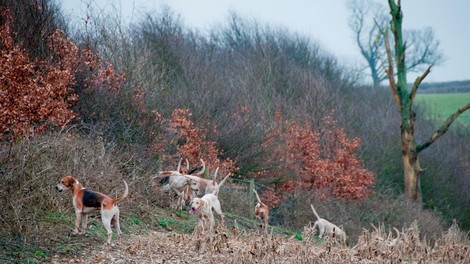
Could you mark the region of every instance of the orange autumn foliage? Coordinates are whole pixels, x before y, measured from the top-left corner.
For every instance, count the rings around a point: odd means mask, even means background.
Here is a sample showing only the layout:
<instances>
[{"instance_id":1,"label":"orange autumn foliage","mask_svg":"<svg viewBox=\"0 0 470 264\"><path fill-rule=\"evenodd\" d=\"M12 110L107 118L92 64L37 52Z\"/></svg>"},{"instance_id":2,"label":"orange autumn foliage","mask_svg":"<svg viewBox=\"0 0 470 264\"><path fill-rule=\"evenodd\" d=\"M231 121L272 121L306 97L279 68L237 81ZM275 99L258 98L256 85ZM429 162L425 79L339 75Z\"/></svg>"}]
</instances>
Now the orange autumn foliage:
<instances>
[{"instance_id":1,"label":"orange autumn foliage","mask_svg":"<svg viewBox=\"0 0 470 264\"><path fill-rule=\"evenodd\" d=\"M357 158L355 154L360 145L360 138L348 139L344 130L337 126L331 117L327 117L323 119L323 128L319 132L306 122L286 121L279 120L269 134L263 147L269 149L272 168L263 172L260 176L283 180L275 189L269 189L263 196L267 203L274 206L284 198L286 193L291 193L297 190L304 190L309 191L324 198L336 198L348 200L355 200L367 197L371 192L371 187L374 182L374 174L365 168L361 160Z\"/></svg>"},{"instance_id":2,"label":"orange autumn foliage","mask_svg":"<svg viewBox=\"0 0 470 264\"><path fill-rule=\"evenodd\" d=\"M51 53L46 60L39 58L29 58L27 52L14 42L14 33L11 29L12 15L8 9L0 9L3 24L0 27L0 129L2 129L0 140L13 140L44 132L47 128L56 126L63 127L73 120L77 115L72 109L73 104L78 101L78 96L74 91L78 76L82 78L83 87L89 90L97 90L118 91L124 80L124 75L116 73L110 64L102 61L100 57L89 50L80 51L75 44L65 37L63 31L57 30L46 39Z\"/></svg>"},{"instance_id":3,"label":"orange autumn foliage","mask_svg":"<svg viewBox=\"0 0 470 264\"><path fill-rule=\"evenodd\" d=\"M44 131L49 125L60 126L65 125L76 116L69 106L78 99L69 86L76 81L72 72L76 66L75 59L77 55L77 50L75 46L64 39L53 43L49 42L50 47L54 54L50 62L30 59L25 51L14 43L10 26L12 17L8 10L3 9L0 12L6 21L0 28L0 114L0 129L2 129L0 140L12 140ZM60 39L60 31L51 37Z\"/></svg>"},{"instance_id":4,"label":"orange autumn foliage","mask_svg":"<svg viewBox=\"0 0 470 264\"><path fill-rule=\"evenodd\" d=\"M207 139L204 130L194 124L191 120L192 113L188 110L182 109L174 109L171 119L166 122L168 132L165 137L157 139L154 145L154 151L158 153L163 153L163 159L172 161L177 160L180 158L187 158L191 166L200 165L200 159L204 160L207 166L212 170L218 167L220 168L219 175L225 175L229 172L236 172L238 169L234 161L230 159L220 160L219 157L224 153L218 149L216 143ZM174 149L173 153L169 154L165 149ZM167 145L169 142L170 146Z\"/></svg>"}]
</instances>

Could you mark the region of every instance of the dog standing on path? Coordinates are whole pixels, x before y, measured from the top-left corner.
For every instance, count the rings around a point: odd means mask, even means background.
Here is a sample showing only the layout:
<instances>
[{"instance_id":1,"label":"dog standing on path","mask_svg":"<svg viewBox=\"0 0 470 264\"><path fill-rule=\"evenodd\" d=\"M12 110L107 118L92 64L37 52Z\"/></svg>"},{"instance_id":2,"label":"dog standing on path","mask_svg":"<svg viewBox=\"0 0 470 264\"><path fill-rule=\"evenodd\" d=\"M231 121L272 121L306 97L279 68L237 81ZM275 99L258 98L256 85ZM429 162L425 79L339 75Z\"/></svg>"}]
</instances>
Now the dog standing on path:
<instances>
[{"instance_id":1,"label":"dog standing on path","mask_svg":"<svg viewBox=\"0 0 470 264\"><path fill-rule=\"evenodd\" d=\"M319 238L323 238L325 236L330 236L330 237L339 239L344 243L346 243L346 235L344 231L340 228L334 224L320 217L315 210L313 206L314 205L310 205L313 212L317 219L314 224L313 229L314 231L318 226L319 234Z\"/></svg>"},{"instance_id":2,"label":"dog standing on path","mask_svg":"<svg viewBox=\"0 0 470 264\"><path fill-rule=\"evenodd\" d=\"M83 187L79 182L79 181L72 176L65 176L56 187L57 190L61 192L65 189L70 189L73 196L72 200L76 215L75 224L75 228L73 234L85 234L86 232L88 214L97 210L101 210L101 216L102 222L107 232L107 243L111 244L112 234L111 223L116 228L118 235L122 235L119 222L119 208L116 204L128 196L128 185L124 180L125 190L123 194L117 198L113 199L106 195L98 192L91 191ZM80 223L83 225L80 231Z\"/></svg>"}]
</instances>

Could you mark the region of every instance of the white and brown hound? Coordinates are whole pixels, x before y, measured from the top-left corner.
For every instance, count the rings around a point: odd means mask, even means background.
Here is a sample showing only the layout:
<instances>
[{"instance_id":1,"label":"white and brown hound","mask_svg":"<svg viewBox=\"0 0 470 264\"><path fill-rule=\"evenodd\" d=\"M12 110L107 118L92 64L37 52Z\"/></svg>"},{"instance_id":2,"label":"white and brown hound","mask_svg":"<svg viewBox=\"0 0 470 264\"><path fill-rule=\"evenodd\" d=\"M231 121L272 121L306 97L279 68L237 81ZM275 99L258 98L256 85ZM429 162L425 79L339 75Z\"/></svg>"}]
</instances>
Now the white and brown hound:
<instances>
[{"instance_id":1,"label":"white and brown hound","mask_svg":"<svg viewBox=\"0 0 470 264\"><path fill-rule=\"evenodd\" d=\"M212 209L218 214L220 218L219 222L219 226L224 226L224 216L221 209L221 205L218 196L219 190L225 181L229 178L230 174L228 174L220 183L215 185L215 187L211 193L206 193L203 197L199 198L196 197L192 200L191 209L189 212L191 214L198 214L198 225L199 229L194 230L197 231L204 231L207 222L209 225L209 232L212 233L215 222L214 217Z\"/></svg>"},{"instance_id":2,"label":"white and brown hound","mask_svg":"<svg viewBox=\"0 0 470 264\"><path fill-rule=\"evenodd\" d=\"M257 199L257 203L255 206L255 214L256 218L260 221L261 227L267 228L269 220L269 208L266 204L262 203L260 198L256 190L254 188L253 190Z\"/></svg>"},{"instance_id":3,"label":"white and brown hound","mask_svg":"<svg viewBox=\"0 0 470 264\"><path fill-rule=\"evenodd\" d=\"M217 190L218 191L228 177L226 177L219 183L216 182L217 175L219 168L218 169L217 167L212 176L212 180L203 178L197 176L189 175L182 175L185 177L191 180L191 189L196 192L196 196L200 198L206 194L213 193Z\"/></svg>"},{"instance_id":4,"label":"white and brown hound","mask_svg":"<svg viewBox=\"0 0 470 264\"><path fill-rule=\"evenodd\" d=\"M193 191L189 187L190 182L188 178L182 176L188 174L202 175L205 170L205 163L201 158L202 165L202 169L198 172L194 171L189 171L189 164L186 158L186 168L181 168L182 159L180 159L176 171L160 171L158 175L152 178L156 179L159 178L167 182L160 190L161 193L173 192L177 198L176 203L172 202L170 206L174 209L178 209L182 210L183 205L188 201L192 201L191 200L193 196Z\"/></svg>"},{"instance_id":5,"label":"white and brown hound","mask_svg":"<svg viewBox=\"0 0 470 264\"><path fill-rule=\"evenodd\" d=\"M315 231L318 227L319 233L319 238L323 238L324 236L328 236L334 238L332 239L337 239L345 244L346 244L346 234L341 228L325 219L320 217L315 210L313 206L314 205L310 205L313 212L317 219L314 224L313 229Z\"/></svg>"},{"instance_id":6,"label":"white and brown hound","mask_svg":"<svg viewBox=\"0 0 470 264\"><path fill-rule=\"evenodd\" d=\"M128 193L128 185L124 180L125 190L123 194L117 198L113 199L106 195L101 193L92 191L85 188L79 183L79 181L72 176L65 176L56 187L57 191L62 191L65 189L70 189L73 196L73 206L75 210L76 217L75 222L75 228L73 234L85 234L87 226L87 218L89 213L97 210L101 210L101 216L102 222L107 232L107 243L111 244L112 234L111 224L113 224L117 231L118 235L122 235L119 222L119 210L117 203L127 197ZM80 231L80 223L82 223L82 227Z\"/></svg>"}]
</instances>

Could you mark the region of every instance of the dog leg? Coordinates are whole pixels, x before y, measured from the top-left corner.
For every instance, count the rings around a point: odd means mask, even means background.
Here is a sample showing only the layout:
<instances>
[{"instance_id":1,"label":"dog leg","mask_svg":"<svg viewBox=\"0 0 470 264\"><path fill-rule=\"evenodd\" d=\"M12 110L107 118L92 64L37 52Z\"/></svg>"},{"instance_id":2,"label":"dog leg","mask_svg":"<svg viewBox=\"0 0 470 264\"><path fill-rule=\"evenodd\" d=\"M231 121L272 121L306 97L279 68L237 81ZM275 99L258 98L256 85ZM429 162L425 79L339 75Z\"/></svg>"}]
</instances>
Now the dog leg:
<instances>
[{"instance_id":1,"label":"dog leg","mask_svg":"<svg viewBox=\"0 0 470 264\"><path fill-rule=\"evenodd\" d=\"M75 221L75 226L74 230L72 234L74 235L78 235L80 232L79 233L81 218L82 215L80 211L76 210L75 213L76 216Z\"/></svg>"},{"instance_id":2,"label":"dog leg","mask_svg":"<svg viewBox=\"0 0 470 264\"><path fill-rule=\"evenodd\" d=\"M204 222L205 222L202 215L201 217L200 215L198 223L198 228L200 232L204 232L205 227L204 226Z\"/></svg>"},{"instance_id":3,"label":"dog leg","mask_svg":"<svg viewBox=\"0 0 470 264\"><path fill-rule=\"evenodd\" d=\"M120 223L119 216L120 212L118 207L116 205L115 209L115 213L112 219L112 222L116 230L118 235L120 236L122 233L120 227Z\"/></svg>"},{"instance_id":4,"label":"dog leg","mask_svg":"<svg viewBox=\"0 0 470 264\"><path fill-rule=\"evenodd\" d=\"M112 217L113 219L114 211L112 210L101 210L101 214L102 222L107 232L107 244L111 244L112 234L111 223Z\"/></svg>"},{"instance_id":5,"label":"dog leg","mask_svg":"<svg viewBox=\"0 0 470 264\"><path fill-rule=\"evenodd\" d=\"M325 226L321 225L317 226L319 227L319 238L323 238L325 231Z\"/></svg>"},{"instance_id":6,"label":"dog leg","mask_svg":"<svg viewBox=\"0 0 470 264\"><path fill-rule=\"evenodd\" d=\"M210 226L209 227L209 231L212 235L213 232L214 225L215 223L214 216L211 211L210 214L208 216L209 220L208 218Z\"/></svg>"},{"instance_id":7,"label":"dog leg","mask_svg":"<svg viewBox=\"0 0 470 264\"><path fill-rule=\"evenodd\" d=\"M184 200L184 192L186 191L182 191L179 196L178 199L178 208L179 210L183 210Z\"/></svg>"},{"instance_id":8,"label":"dog leg","mask_svg":"<svg viewBox=\"0 0 470 264\"><path fill-rule=\"evenodd\" d=\"M220 202L218 200L213 204L213 208L215 212L219 215L220 219L219 227L220 226L224 226L224 216L222 211L221 208Z\"/></svg>"},{"instance_id":9,"label":"dog leg","mask_svg":"<svg viewBox=\"0 0 470 264\"><path fill-rule=\"evenodd\" d=\"M224 218L225 218L223 214L220 214L219 217L220 217L220 221L219 226L223 227L224 225Z\"/></svg>"},{"instance_id":10,"label":"dog leg","mask_svg":"<svg viewBox=\"0 0 470 264\"><path fill-rule=\"evenodd\" d=\"M82 234L86 234L87 226L88 214L81 214L82 220L81 218L82 226L80 231L79 234L84 235Z\"/></svg>"}]
</instances>

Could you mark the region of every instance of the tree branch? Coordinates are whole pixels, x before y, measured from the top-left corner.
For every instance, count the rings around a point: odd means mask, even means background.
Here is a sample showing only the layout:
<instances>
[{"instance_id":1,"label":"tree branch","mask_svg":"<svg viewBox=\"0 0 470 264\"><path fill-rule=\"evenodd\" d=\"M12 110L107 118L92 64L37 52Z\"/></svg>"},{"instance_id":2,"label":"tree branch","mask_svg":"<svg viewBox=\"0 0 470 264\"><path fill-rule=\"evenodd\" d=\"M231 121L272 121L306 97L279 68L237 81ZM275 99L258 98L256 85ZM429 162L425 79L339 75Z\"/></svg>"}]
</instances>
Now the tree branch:
<instances>
[{"instance_id":1,"label":"tree branch","mask_svg":"<svg viewBox=\"0 0 470 264\"><path fill-rule=\"evenodd\" d=\"M418 88L421 83L430 72L432 65L430 65L422 75L417 77L414 83L412 90L410 94L410 97L411 105L413 104L414 98L416 94Z\"/></svg>"},{"instance_id":2,"label":"tree branch","mask_svg":"<svg viewBox=\"0 0 470 264\"><path fill-rule=\"evenodd\" d=\"M418 153L429 147L436 140L445 133L458 116L467 110L470 109L470 103L464 106L465 107L459 109L447 119L439 129L435 131L432 135L428 140L428 141L423 144L416 147Z\"/></svg>"},{"instance_id":3,"label":"tree branch","mask_svg":"<svg viewBox=\"0 0 470 264\"><path fill-rule=\"evenodd\" d=\"M379 29L384 38L384 42L386 50L388 62L388 69L386 69L386 71L389 81L391 92L399 110L400 110L400 101L399 97L397 93L397 89L395 81L395 77L393 69L393 60L389 42L388 39L388 28L384 31L376 21L377 26Z\"/></svg>"}]
</instances>

